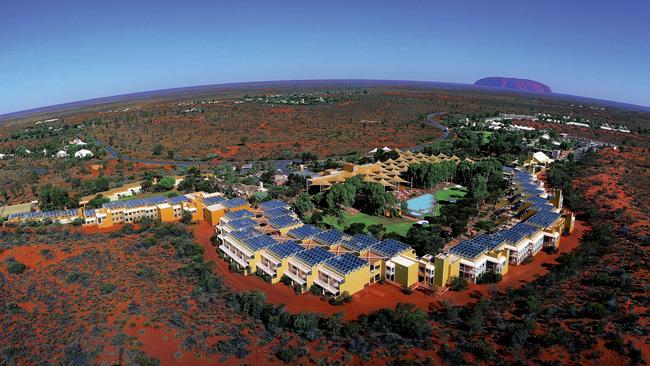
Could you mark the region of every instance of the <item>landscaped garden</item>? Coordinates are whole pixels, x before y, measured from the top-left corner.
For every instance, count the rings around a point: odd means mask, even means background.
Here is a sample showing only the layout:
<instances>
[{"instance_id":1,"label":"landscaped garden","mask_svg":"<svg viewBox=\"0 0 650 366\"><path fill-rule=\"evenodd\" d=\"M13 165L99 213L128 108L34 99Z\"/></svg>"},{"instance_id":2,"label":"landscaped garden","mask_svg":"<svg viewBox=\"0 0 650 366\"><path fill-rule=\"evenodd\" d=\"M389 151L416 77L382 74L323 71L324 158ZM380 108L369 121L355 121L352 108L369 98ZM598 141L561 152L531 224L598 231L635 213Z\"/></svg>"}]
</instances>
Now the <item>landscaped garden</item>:
<instances>
[{"instance_id":1,"label":"landscaped garden","mask_svg":"<svg viewBox=\"0 0 650 366\"><path fill-rule=\"evenodd\" d=\"M386 229L387 233L393 232L401 235L405 235L413 224L413 222L405 219L393 218L374 216L362 213L350 214L346 212L343 212L340 220L333 216L323 216L323 222L335 228L342 230L355 223L362 223L366 225L366 227L379 224L383 225Z\"/></svg>"}]
</instances>

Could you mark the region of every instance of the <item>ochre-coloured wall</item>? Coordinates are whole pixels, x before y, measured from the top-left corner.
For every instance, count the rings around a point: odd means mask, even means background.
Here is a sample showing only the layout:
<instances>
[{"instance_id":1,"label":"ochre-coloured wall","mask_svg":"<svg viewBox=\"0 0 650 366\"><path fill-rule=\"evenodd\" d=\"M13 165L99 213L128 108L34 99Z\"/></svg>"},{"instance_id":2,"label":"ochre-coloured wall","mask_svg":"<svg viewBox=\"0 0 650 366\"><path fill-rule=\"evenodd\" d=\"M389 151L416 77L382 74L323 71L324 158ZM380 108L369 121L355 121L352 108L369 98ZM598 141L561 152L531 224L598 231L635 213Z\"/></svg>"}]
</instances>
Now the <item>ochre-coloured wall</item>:
<instances>
[{"instance_id":1,"label":"ochre-coloured wall","mask_svg":"<svg viewBox=\"0 0 650 366\"><path fill-rule=\"evenodd\" d=\"M345 282L340 285L339 289L339 293L347 292L351 295L364 289L365 286L369 283L370 273L370 266L365 266L355 271L350 273L345 276Z\"/></svg>"},{"instance_id":2,"label":"ochre-coloured wall","mask_svg":"<svg viewBox=\"0 0 650 366\"><path fill-rule=\"evenodd\" d=\"M398 263L395 263L395 282L396 282L405 287L410 287L415 284L418 280L418 265L415 261L413 264L407 267L402 265Z\"/></svg>"}]
</instances>

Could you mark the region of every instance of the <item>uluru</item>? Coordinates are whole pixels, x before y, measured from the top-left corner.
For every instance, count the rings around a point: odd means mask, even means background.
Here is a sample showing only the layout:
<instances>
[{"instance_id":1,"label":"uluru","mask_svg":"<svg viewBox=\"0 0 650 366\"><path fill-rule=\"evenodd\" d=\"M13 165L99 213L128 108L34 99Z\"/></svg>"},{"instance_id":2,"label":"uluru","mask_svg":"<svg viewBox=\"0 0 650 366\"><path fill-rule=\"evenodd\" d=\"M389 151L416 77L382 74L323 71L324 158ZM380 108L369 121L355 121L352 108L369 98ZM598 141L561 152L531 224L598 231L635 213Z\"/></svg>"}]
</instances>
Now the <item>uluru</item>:
<instances>
[{"instance_id":1,"label":"uluru","mask_svg":"<svg viewBox=\"0 0 650 366\"><path fill-rule=\"evenodd\" d=\"M538 93L553 93L549 86L537 81L527 79L523 79L504 77L486 77L475 82L474 85L479 86L495 88L499 88Z\"/></svg>"}]
</instances>

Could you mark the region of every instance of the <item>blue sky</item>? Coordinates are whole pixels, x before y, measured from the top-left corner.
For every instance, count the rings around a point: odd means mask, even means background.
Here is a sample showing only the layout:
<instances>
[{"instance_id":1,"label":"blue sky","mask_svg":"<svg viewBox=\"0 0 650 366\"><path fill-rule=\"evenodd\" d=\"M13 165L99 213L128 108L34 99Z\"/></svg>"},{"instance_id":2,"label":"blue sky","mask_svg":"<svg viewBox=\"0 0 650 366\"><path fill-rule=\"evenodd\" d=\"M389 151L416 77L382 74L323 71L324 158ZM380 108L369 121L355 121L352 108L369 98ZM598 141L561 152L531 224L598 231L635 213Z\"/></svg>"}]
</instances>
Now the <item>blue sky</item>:
<instances>
[{"instance_id":1,"label":"blue sky","mask_svg":"<svg viewBox=\"0 0 650 366\"><path fill-rule=\"evenodd\" d=\"M139 91L216 83L270 80L351 78L421 80L468 83L485 76L509 76L536 79L549 85L557 92L619 101L650 106L650 6L647 1L620 0L610 3L595 1L456 1L452 2L416 1L247 1L243 3L211 1L21 1L5 1L0 12L0 114L54 104Z\"/></svg>"}]
</instances>

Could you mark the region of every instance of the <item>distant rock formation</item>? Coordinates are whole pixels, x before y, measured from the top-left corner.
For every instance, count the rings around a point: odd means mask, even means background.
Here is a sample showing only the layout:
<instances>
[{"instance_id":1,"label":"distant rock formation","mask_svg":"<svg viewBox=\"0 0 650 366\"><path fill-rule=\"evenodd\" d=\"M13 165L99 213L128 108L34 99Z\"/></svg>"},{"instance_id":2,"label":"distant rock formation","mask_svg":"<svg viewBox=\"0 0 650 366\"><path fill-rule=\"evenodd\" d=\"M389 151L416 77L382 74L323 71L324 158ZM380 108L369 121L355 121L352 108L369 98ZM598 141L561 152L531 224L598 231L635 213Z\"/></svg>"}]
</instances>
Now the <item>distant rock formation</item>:
<instances>
[{"instance_id":1,"label":"distant rock formation","mask_svg":"<svg viewBox=\"0 0 650 366\"><path fill-rule=\"evenodd\" d=\"M475 82L473 85L496 88L500 88L523 91L539 93L553 93L550 87L542 83L533 80L501 77L486 77Z\"/></svg>"}]
</instances>

